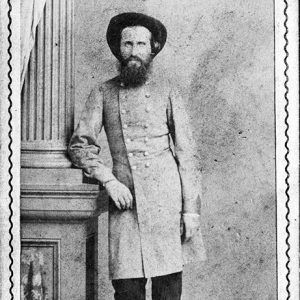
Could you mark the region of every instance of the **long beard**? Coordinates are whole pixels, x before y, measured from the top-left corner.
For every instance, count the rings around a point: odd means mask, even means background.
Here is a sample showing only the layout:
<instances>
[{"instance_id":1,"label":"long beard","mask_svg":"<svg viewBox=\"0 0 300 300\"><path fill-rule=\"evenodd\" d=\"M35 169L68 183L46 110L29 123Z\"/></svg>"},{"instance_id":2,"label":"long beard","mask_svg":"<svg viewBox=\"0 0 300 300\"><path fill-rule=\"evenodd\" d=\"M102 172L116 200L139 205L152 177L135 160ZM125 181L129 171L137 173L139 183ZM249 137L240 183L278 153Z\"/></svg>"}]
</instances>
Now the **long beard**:
<instances>
[{"instance_id":1,"label":"long beard","mask_svg":"<svg viewBox=\"0 0 300 300\"><path fill-rule=\"evenodd\" d=\"M139 86L143 84L147 81L150 68L152 59L147 60L149 61L144 61L142 60L138 57L134 56L131 57L125 60L121 61L120 70L120 79L123 84L128 87L135 87ZM139 62L137 63L132 63L134 62Z\"/></svg>"}]
</instances>

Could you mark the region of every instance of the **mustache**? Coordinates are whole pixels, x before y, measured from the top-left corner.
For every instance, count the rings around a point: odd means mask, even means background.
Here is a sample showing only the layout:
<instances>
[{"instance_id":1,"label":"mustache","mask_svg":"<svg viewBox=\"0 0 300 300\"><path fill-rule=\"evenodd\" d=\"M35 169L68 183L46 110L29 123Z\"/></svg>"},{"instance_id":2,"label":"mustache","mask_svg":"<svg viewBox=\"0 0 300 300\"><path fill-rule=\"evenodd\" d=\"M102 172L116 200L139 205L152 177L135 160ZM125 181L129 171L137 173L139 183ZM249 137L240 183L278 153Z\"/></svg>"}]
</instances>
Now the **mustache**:
<instances>
[{"instance_id":1,"label":"mustache","mask_svg":"<svg viewBox=\"0 0 300 300\"><path fill-rule=\"evenodd\" d=\"M126 65L125 66L130 62L133 61L137 61L141 63L142 64L144 64L143 60L140 58L136 56L130 56L130 57L122 61L122 65Z\"/></svg>"}]
</instances>

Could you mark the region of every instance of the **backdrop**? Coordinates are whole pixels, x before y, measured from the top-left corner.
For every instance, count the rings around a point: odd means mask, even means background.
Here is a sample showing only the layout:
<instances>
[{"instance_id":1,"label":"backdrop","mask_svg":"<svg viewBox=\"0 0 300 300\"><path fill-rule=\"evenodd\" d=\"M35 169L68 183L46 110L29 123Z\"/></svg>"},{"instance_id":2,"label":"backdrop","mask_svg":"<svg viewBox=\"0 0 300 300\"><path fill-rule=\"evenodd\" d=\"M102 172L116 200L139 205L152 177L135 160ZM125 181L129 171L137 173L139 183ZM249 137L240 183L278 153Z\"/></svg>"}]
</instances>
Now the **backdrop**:
<instances>
[{"instance_id":1,"label":"backdrop","mask_svg":"<svg viewBox=\"0 0 300 300\"><path fill-rule=\"evenodd\" d=\"M105 39L106 28L111 17L121 12L132 11L144 12L160 19L168 28L168 38L166 46L156 59L157 67L164 71L166 75L177 79L187 100L202 167L203 175L203 194L202 229L208 256L207 262L185 266L184 272L183 299L250 299L276 299L276 231L274 106L274 49L273 2L269 0L213 0L209 1L189 0L138 0L116 1L101 0L75 0L75 60L76 70L75 101L75 124L91 89L96 83L110 78L116 75L116 60L110 52ZM107 272L107 230L106 226L107 214L104 210L99 219L100 242L99 263L99 299L112 299L112 292ZM104 156L108 159L107 145L104 144Z\"/></svg>"}]
</instances>

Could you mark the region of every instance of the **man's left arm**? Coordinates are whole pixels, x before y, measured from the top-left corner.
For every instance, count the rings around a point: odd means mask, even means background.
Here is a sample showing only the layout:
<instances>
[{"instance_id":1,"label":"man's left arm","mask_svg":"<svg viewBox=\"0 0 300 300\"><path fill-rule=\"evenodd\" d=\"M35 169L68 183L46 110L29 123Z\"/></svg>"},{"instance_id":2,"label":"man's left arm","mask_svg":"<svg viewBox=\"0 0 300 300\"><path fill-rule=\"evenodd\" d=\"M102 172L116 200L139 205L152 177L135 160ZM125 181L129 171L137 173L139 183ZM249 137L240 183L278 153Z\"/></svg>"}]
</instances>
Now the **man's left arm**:
<instances>
[{"instance_id":1,"label":"man's left arm","mask_svg":"<svg viewBox=\"0 0 300 300\"><path fill-rule=\"evenodd\" d=\"M193 137L189 119L183 100L178 90L172 90L169 97L168 118L168 123L170 132L174 145L175 157L176 159L181 180L182 196L182 218L184 225L185 240L187 240L199 229L200 225L201 195L201 174L199 164L199 159L197 156L195 141Z\"/></svg>"}]
</instances>

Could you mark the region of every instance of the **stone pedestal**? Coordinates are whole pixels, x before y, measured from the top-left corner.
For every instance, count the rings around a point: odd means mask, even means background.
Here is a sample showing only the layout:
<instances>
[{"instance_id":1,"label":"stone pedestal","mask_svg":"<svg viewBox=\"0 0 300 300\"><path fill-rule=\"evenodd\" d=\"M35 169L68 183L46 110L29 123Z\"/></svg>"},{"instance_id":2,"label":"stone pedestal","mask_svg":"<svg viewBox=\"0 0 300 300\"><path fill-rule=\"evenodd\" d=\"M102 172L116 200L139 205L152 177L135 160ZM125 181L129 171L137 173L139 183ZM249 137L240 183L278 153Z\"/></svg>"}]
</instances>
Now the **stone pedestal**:
<instances>
[{"instance_id":1,"label":"stone pedestal","mask_svg":"<svg viewBox=\"0 0 300 300\"><path fill-rule=\"evenodd\" d=\"M21 291L24 295L34 292L52 300L62 299L69 300L98 299L98 216L101 209L100 201L106 197L104 193L98 190L98 185L83 183L82 171L77 169L23 169L21 176L22 180L21 203L21 221L22 225L21 238L22 247L21 256Z\"/></svg>"}]
</instances>

